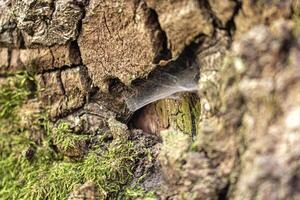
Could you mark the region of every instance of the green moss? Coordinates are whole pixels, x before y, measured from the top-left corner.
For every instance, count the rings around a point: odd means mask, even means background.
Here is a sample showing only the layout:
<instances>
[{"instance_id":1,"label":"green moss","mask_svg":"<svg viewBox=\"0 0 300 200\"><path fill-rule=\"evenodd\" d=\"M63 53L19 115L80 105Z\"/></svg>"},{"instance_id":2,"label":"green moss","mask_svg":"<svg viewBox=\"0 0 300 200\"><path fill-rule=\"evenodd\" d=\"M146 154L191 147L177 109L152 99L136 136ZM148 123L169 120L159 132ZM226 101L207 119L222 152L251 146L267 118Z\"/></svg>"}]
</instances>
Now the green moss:
<instances>
[{"instance_id":1,"label":"green moss","mask_svg":"<svg viewBox=\"0 0 300 200\"><path fill-rule=\"evenodd\" d=\"M22 71L15 74L15 75L11 74L7 74L8 77L5 83L0 84L0 133L3 132L7 133L14 132L22 132L22 127L20 124L20 117L18 114L18 109L30 98L34 97L35 93L35 81L34 76L25 71Z\"/></svg>"},{"instance_id":2,"label":"green moss","mask_svg":"<svg viewBox=\"0 0 300 200\"><path fill-rule=\"evenodd\" d=\"M19 72L15 75L7 79L6 83L2 84L0 88L0 119L7 118L13 116L16 109L17 108L22 105L22 104L28 97L32 93L30 89L30 83L34 82L34 79L32 75L25 71L21 71L23 72Z\"/></svg>"},{"instance_id":3,"label":"green moss","mask_svg":"<svg viewBox=\"0 0 300 200\"><path fill-rule=\"evenodd\" d=\"M74 134L70 128L69 124L66 122L60 122L55 128L54 126L52 133L51 132L51 137L56 145L60 146L61 149L67 151L65 150L71 149L76 147L79 141L80 142L89 139L89 136L83 135Z\"/></svg>"},{"instance_id":4,"label":"green moss","mask_svg":"<svg viewBox=\"0 0 300 200\"><path fill-rule=\"evenodd\" d=\"M38 146L32 143L28 138L14 135L9 140L1 141L1 144L7 147L5 153L2 153L0 163L0 175L2 178L0 184L0 195L1 199L66 199L77 184L82 184L90 179L97 185L102 197L108 196L110 200L120 198L125 195L123 191L123 187L130 182L135 164L139 156L134 147L134 143L129 141L115 140L109 146L107 151L97 150L99 151L91 151L83 160L75 162L64 160L63 157L56 153L46 144L42 146ZM27 159L25 151L33 144L36 151L34 159ZM6 146L13 145L12 149Z\"/></svg>"},{"instance_id":5,"label":"green moss","mask_svg":"<svg viewBox=\"0 0 300 200\"><path fill-rule=\"evenodd\" d=\"M133 171L139 159L141 159L141 150L137 148L135 142L127 140L127 137L120 137L105 145L105 149L98 147L98 143L102 143L101 137L81 134L74 134L67 122L61 122L55 125L49 121L47 115L39 113L33 115L30 128L20 128L20 115L24 115L18 111L30 97L34 96L28 84L28 80L34 80L30 75L24 72L10 78L7 83L1 86L0 97L1 106L0 127L0 199L6 200L17 199L67 199L75 187L88 181L92 181L98 186L99 196L103 199L130 199L138 194L125 190L133 177ZM72 160L62 154L56 147L60 147L65 150L76 147L76 143L84 140L90 140L91 142L89 149L83 158L79 161ZM41 135L42 142L35 142L32 138L33 130L37 132ZM139 144L138 148L142 148Z\"/></svg>"},{"instance_id":6,"label":"green moss","mask_svg":"<svg viewBox=\"0 0 300 200\"><path fill-rule=\"evenodd\" d=\"M154 193L152 192L147 192L143 189L139 187L136 187L132 188L128 188L125 190L125 194L127 199L136 199L151 200L155 200L157 199Z\"/></svg>"},{"instance_id":7,"label":"green moss","mask_svg":"<svg viewBox=\"0 0 300 200\"><path fill-rule=\"evenodd\" d=\"M106 196L106 195L113 199L119 195L122 188L130 179L131 175L130 171L133 169L129 168L134 161L133 157L129 157L128 155L134 155L132 151L133 149L131 143L125 143L119 142L110 146L109 150L100 156L95 152L90 152L88 156L81 162L74 163L70 162L58 161L52 162L50 166L46 171L44 167L39 167L37 170L39 176L35 177L26 185L24 199L46 199L44 198L53 199L66 199L75 186L76 185L90 180L96 183L100 192L102 197Z\"/></svg>"}]
</instances>

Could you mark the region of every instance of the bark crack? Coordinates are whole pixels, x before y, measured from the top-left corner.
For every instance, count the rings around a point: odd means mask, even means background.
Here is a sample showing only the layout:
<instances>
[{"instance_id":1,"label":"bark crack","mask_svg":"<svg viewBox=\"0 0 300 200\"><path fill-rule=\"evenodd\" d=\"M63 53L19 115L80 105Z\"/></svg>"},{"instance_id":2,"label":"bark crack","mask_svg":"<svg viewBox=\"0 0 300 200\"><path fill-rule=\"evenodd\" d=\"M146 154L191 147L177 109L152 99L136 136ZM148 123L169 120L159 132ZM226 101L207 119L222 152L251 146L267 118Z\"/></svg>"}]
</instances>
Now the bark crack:
<instances>
[{"instance_id":1,"label":"bark crack","mask_svg":"<svg viewBox=\"0 0 300 200\"><path fill-rule=\"evenodd\" d=\"M62 81L61 72L61 71L60 69L56 75L57 77L58 84L64 96L66 96L68 98L66 94L66 91Z\"/></svg>"}]
</instances>

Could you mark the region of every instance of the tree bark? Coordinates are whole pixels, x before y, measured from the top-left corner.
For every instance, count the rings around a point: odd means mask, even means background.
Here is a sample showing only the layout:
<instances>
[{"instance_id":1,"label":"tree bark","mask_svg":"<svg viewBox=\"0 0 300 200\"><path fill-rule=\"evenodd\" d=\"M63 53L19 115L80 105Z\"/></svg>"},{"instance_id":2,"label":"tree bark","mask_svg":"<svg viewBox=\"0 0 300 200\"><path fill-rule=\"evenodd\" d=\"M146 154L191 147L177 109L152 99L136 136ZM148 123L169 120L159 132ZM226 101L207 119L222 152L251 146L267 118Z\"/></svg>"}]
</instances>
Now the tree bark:
<instances>
[{"instance_id":1,"label":"tree bark","mask_svg":"<svg viewBox=\"0 0 300 200\"><path fill-rule=\"evenodd\" d=\"M300 43L299 36L300 6L297 0L272 1L230 0L221 1L213 0L116 0L112 1L80 0L8 0L0 3L0 86L5 85L10 76L24 70L34 72L38 91L35 101L28 101L25 105L32 110L47 110L51 123L57 124L62 120L67 121L76 133L82 132L92 135L112 135L113 139L124 135L137 141L137 149L153 140L149 148L153 159L146 161L145 151L140 162L134 164L134 177L128 185L135 183L147 191L154 191L156 199L241 199L245 200L264 199L300 199L300 153L298 149L300 138L300 84L299 73ZM83 195L90 199L115 199L96 188L98 183L89 181L70 194L70 199ZM76 154L66 153L68 157L82 157L82 152L91 152L94 146L84 142L74 146ZM25 119L26 128L33 126L32 119ZM140 182L136 179L151 168ZM64 151L60 147L55 151Z\"/></svg>"}]
</instances>

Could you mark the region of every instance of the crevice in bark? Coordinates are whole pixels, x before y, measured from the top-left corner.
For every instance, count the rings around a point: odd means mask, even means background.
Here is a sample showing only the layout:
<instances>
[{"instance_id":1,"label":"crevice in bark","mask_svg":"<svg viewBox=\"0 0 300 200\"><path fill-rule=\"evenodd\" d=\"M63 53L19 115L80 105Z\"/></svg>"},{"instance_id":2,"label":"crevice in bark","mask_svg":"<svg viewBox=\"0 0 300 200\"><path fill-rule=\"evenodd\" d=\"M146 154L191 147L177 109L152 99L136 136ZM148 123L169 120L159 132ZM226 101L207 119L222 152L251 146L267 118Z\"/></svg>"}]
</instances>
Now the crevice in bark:
<instances>
[{"instance_id":1,"label":"crevice in bark","mask_svg":"<svg viewBox=\"0 0 300 200\"><path fill-rule=\"evenodd\" d=\"M197 129L198 117L200 117L196 115L198 114L193 111L194 110L196 109L196 103L193 96L192 96L189 103L189 107L191 114L191 119L192 131L191 135L192 133L192 139L194 139L197 134ZM196 96L198 95L194 94L192 95Z\"/></svg>"},{"instance_id":2,"label":"crevice in bark","mask_svg":"<svg viewBox=\"0 0 300 200\"><path fill-rule=\"evenodd\" d=\"M71 66L66 66L63 68L56 69L55 71L50 71L53 72L58 72L57 75L58 84L63 94L64 98L62 104L65 104L68 100L68 96L66 91L65 86L62 80L61 74L64 70L75 69L73 68L78 68L79 72L80 80L83 85L83 92L86 92L86 95L79 107L65 109L64 112L59 114L52 119L53 121L57 121L57 120L67 116L75 114L82 110L86 104L90 102L91 96L98 91L98 89L93 87L92 81L88 74L88 72L86 66L78 65L80 66L75 66L69 67Z\"/></svg>"},{"instance_id":3,"label":"crevice in bark","mask_svg":"<svg viewBox=\"0 0 300 200\"><path fill-rule=\"evenodd\" d=\"M1 73L0 71L0 78L4 78L3 79L15 76L15 74L11 73Z\"/></svg>"},{"instance_id":4,"label":"crevice in bark","mask_svg":"<svg viewBox=\"0 0 300 200\"><path fill-rule=\"evenodd\" d=\"M76 40L76 44L77 42L77 40L80 35L82 28L82 26L83 22L82 22L86 15L86 8L89 4L89 0L86 0L84 3L84 1L81 3L76 4L81 8L82 16L82 18L78 21L77 25L78 33Z\"/></svg>"},{"instance_id":5,"label":"crevice in bark","mask_svg":"<svg viewBox=\"0 0 300 200\"><path fill-rule=\"evenodd\" d=\"M89 103L91 97L96 90L93 85L92 80L89 75L88 72L88 70L86 66L81 66L79 71L80 75L80 78L83 83L84 83L86 91L87 91L87 94L84 100L84 106L87 103Z\"/></svg>"},{"instance_id":6,"label":"crevice in bark","mask_svg":"<svg viewBox=\"0 0 300 200\"><path fill-rule=\"evenodd\" d=\"M167 35L163 29L162 28L159 21L157 12L153 9L147 6L147 7L149 10L149 20L146 24L150 26L154 24L158 24L157 30L158 29L161 33L160 38L156 41L159 43L163 42L163 47L154 59L153 62L153 63L157 64L161 60L168 60L172 58L170 49L168 49L168 40ZM159 46L159 44L158 44L154 46ZM151 37L155 38L154 35Z\"/></svg>"},{"instance_id":7,"label":"crevice in bark","mask_svg":"<svg viewBox=\"0 0 300 200\"><path fill-rule=\"evenodd\" d=\"M84 105L86 103L83 104L77 108L75 108L68 110L64 110L64 112L58 115L51 118L51 121L56 122L61 119L63 119L63 118L68 116L73 115L81 111L82 109L83 111Z\"/></svg>"},{"instance_id":8,"label":"crevice in bark","mask_svg":"<svg viewBox=\"0 0 300 200\"><path fill-rule=\"evenodd\" d=\"M188 78L192 81L192 74L195 79L195 85L197 85L200 67L196 60L197 60L197 54L199 54L199 49L207 37L206 35L200 34L194 40L190 45L186 46L182 53L176 60L168 62L166 65L159 65L151 72L147 78L141 79L136 79L132 84L130 90L129 96L125 96L124 98L127 102L127 106L129 105L129 110L133 113L125 122L132 128L140 128L142 127L145 132L154 132L149 129L155 130L159 130L158 124L159 118L155 113L149 114L146 118L140 115L146 114L143 112L152 112L148 110L150 109L152 103L158 100L164 99L170 97L162 95L164 85L160 85L159 83L165 83L171 88L174 80L175 79L171 79L171 82L167 82L168 76L164 77L165 74L175 77L180 81L180 79ZM197 125L196 119L196 115L192 113L193 106L196 106L189 99L189 110L191 111L192 129L192 135L196 135ZM142 107L138 106L135 108L130 108L128 101L145 101L141 103ZM211 46L204 50L204 52L209 51ZM187 74L186 76L182 76L183 74ZM153 98L156 96L161 98ZM214 45L218 42L211 44ZM170 88L166 91L169 92ZM150 101L149 99L154 99Z\"/></svg>"},{"instance_id":9,"label":"crevice in bark","mask_svg":"<svg viewBox=\"0 0 300 200\"><path fill-rule=\"evenodd\" d=\"M82 63L82 59L80 49L78 44L77 41L71 41L69 45L69 59L71 63L78 63L75 61L79 58L80 59L79 64L80 65L84 64Z\"/></svg>"},{"instance_id":10,"label":"crevice in bark","mask_svg":"<svg viewBox=\"0 0 300 200\"><path fill-rule=\"evenodd\" d=\"M59 71L64 71L69 69L73 69L81 66L83 65L79 64L77 65L64 65L60 67L54 67L50 69L45 70L41 70L43 71L36 73L38 74L51 73Z\"/></svg>"},{"instance_id":11,"label":"crevice in bark","mask_svg":"<svg viewBox=\"0 0 300 200\"><path fill-rule=\"evenodd\" d=\"M236 26L235 23L235 18L239 13L242 7L242 2L238 0L233 0L236 4L233 15L227 22L224 27L220 24L222 24L220 19L217 17L215 13L212 9L210 4L208 0L203 0L205 1L199 0L200 4L209 14L213 20L213 24L215 29L214 32L216 32L218 28L220 30L226 30L231 39L235 31Z\"/></svg>"},{"instance_id":12,"label":"crevice in bark","mask_svg":"<svg viewBox=\"0 0 300 200\"><path fill-rule=\"evenodd\" d=\"M25 40L23 35L21 31L17 28L16 29L16 30L18 34L18 40L17 38L18 43L18 47L21 49L26 49L25 44Z\"/></svg>"},{"instance_id":13,"label":"crevice in bark","mask_svg":"<svg viewBox=\"0 0 300 200\"><path fill-rule=\"evenodd\" d=\"M146 115L147 110L146 108L142 108L134 112L130 118L130 119L127 123L127 127L128 125L129 129L140 129L144 131L142 132L151 133L152 131L151 132L150 127L152 127L156 125L152 123L155 123L156 119L157 116L153 115L152 117L146 116L146 118L142 118Z\"/></svg>"},{"instance_id":14,"label":"crevice in bark","mask_svg":"<svg viewBox=\"0 0 300 200\"><path fill-rule=\"evenodd\" d=\"M107 24L106 16L105 15L105 11L102 16L103 16L103 21L106 29L109 34L110 38L111 36L112 35L110 30Z\"/></svg>"},{"instance_id":15,"label":"crevice in bark","mask_svg":"<svg viewBox=\"0 0 300 200\"><path fill-rule=\"evenodd\" d=\"M199 72L199 66L196 61L196 55L197 49L201 44L204 40L203 35L199 35L192 44L186 47L181 55L175 60L171 61L167 64L163 66L159 65L149 74L147 78L141 79L137 79L133 81L131 87L132 93L124 98L128 100L127 105L131 111L135 111L140 108L157 100L162 99L171 95L178 92L189 91L188 88L185 90L183 85L182 89L179 88L177 92L176 84L183 80L184 82L184 84L190 84L197 79ZM140 99L138 105L131 108L130 105L132 102L132 106L138 102L133 102L137 99ZM166 94L162 94L163 90L160 89L167 89L164 87L169 87L171 90L165 90ZM187 83L184 80L184 79L188 79L186 81L191 81ZM168 91L170 93L168 96ZM186 76L183 75L186 74ZM174 93L171 92L174 91Z\"/></svg>"},{"instance_id":16,"label":"crevice in bark","mask_svg":"<svg viewBox=\"0 0 300 200\"><path fill-rule=\"evenodd\" d=\"M54 64L55 60L55 57L51 48L49 46L48 48L50 52L52 61L51 64L52 68L54 69L55 68ZM44 71L47 72L47 70ZM49 71L51 71L50 69ZM53 70L53 71L54 71L55 70ZM42 73L43 73L43 72L42 71Z\"/></svg>"},{"instance_id":17,"label":"crevice in bark","mask_svg":"<svg viewBox=\"0 0 300 200\"><path fill-rule=\"evenodd\" d=\"M8 57L7 55L7 62L8 64L7 69L9 69L11 65L12 51L11 47L10 49L9 47L7 50Z\"/></svg>"},{"instance_id":18,"label":"crevice in bark","mask_svg":"<svg viewBox=\"0 0 300 200\"><path fill-rule=\"evenodd\" d=\"M50 22L53 18L53 14L55 13L56 9L56 7L55 0L52 0L49 4L50 7L52 12L51 13L50 18L49 16L50 20Z\"/></svg>"},{"instance_id":19,"label":"crevice in bark","mask_svg":"<svg viewBox=\"0 0 300 200\"><path fill-rule=\"evenodd\" d=\"M231 39L232 37L233 36L236 29L235 19L236 17L239 13L242 8L242 1L236 0L233 1L237 4L236 5L234 9L234 13L230 20L226 23L226 26L225 26L228 33Z\"/></svg>"},{"instance_id":20,"label":"crevice in bark","mask_svg":"<svg viewBox=\"0 0 300 200\"><path fill-rule=\"evenodd\" d=\"M65 88L63 84L61 75L61 71L57 71L59 72L55 75L57 75L58 84L64 96L66 96L66 93Z\"/></svg>"},{"instance_id":21,"label":"crevice in bark","mask_svg":"<svg viewBox=\"0 0 300 200\"><path fill-rule=\"evenodd\" d=\"M225 187L221 189L218 193L218 200L228 200L228 194L230 186L230 183L228 182Z\"/></svg>"},{"instance_id":22,"label":"crevice in bark","mask_svg":"<svg viewBox=\"0 0 300 200\"><path fill-rule=\"evenodd\" d=\"M208 0L199 0L200 7L204 9L203 10L207 12L210 18L212 18L213 22L214 29L222 29L221 24L220 26L221 22L220 21L214 13Z\"/></svg>"}]
</instances>

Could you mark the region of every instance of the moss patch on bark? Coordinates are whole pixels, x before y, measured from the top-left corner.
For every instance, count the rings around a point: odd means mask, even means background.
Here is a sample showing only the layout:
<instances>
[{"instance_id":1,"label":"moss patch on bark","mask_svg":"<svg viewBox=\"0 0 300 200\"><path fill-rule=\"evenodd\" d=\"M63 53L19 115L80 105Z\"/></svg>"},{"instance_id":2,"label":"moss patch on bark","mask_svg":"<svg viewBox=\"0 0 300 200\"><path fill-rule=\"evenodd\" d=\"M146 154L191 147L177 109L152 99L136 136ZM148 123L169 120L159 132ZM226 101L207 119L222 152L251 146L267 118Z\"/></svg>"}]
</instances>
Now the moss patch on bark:
<instances>
[{"instance_id":1,"label":"moss patch on bark","mask_svg":"<svg viewBox=\"0 0 300 200\"><path fill-rule=\"evenodd\" d=\"M41 110L35 110L33 104L35 95L29 83L35 79L26 72L22 72L11 76L7 82L1 85L0 100L1 104L0 127L0 195L1 199L67 199L71 193L77 186L89 181L93 182L97 188L96 198L103 199L130 199L140 197L144 197L150 199L153 195L137 187L129 186L133 178L133 173L138 161L144 157L143 153L146 148L143 144L137 145L138 141L130 140L127 133L121 134L117 134L109 133L115 136L113 139L107 142L102 142L105 135L89 135L82 133L75 133L67 122L61 121L55 124L49 120L45 111ZM30 123L25 121L30 119Z\"/></svg>"}]
</instances>

